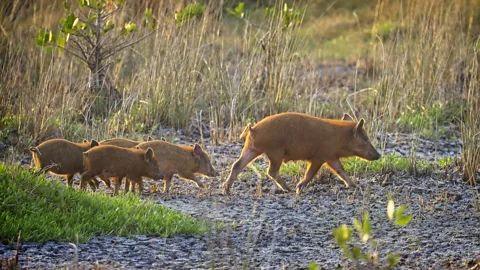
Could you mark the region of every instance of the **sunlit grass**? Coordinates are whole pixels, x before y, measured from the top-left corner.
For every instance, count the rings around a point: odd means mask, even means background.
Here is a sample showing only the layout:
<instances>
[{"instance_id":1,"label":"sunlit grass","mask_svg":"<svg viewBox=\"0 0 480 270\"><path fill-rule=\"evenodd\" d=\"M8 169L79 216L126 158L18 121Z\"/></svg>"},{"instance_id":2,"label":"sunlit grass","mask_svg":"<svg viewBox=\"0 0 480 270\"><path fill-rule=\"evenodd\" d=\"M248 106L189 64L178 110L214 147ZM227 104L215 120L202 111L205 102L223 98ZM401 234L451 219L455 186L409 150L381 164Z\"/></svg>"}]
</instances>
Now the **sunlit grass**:
<instances>
[{"instance_id":1,"label":"sunlit grass","mask_svg":"<svg viewBox=\"0 0 480 270\"><path fill-rule=\"evenodd\" d=\"M443 168L450 165L454 164L454 159L450 157L442 158L437 160L433 162L423 159L416 159L414 165L411 159L397 155L393 154L383 155L380 160L370 161L364 160L357 157L342 159L343 166L348 173L353 173L360 174L368 173L391 172L407 171L415 165L416 171L432 171L436 168Z\"/></svg>"},{"instance_id":2,"label":"sunlit grass","mask_svg":"<svg viewBox=\"0 0 480 270\"><path fill-rule=\"evenodd\" d=\"M343 165L346 172L349 174L363 175L371 173L392 172L407 172L415 166L415 171L420 172L434 171L437 169L441 169L452 165L456 162L455 158L450 157L440 158L435 161L431 161L424 159L415 159L414 161L407 157L401 156L394 154L383 155L379 160L369 161L357 157L345 158L341 159ZM304 161L290 161L281 165L280 170L280 175L283 177L293 177L302 178L304 175L307 168L307 163ZM239 176L239 178L249 178L257 176L258 178L258 172L262 178L267 178L267 168L260 168L258 163L253 163L244 170Z\"/></svg>"},{"instance_id":3,"label":"sunlit grass","mask_svg":"<svg viewBox=\"0 0 480 270\"><path fill-rule=\"evenodd\" d=\"M23 241L29 241L42 242L50 240L65 241L77 241L84 242L97 235L127 236L140 234L144 235L167 236L175 234L199 234L207 231L209 225L205 222L196 220L191 217L168 209L149 200L142 201L138 196L133 194L112 197L106 194L85 192L66 187L58 181L47 180L43 175L35 176L29 171L21 167L10 167L0 163L0 241L14 242L20 230Z\"/></svg>"}]
</instances>

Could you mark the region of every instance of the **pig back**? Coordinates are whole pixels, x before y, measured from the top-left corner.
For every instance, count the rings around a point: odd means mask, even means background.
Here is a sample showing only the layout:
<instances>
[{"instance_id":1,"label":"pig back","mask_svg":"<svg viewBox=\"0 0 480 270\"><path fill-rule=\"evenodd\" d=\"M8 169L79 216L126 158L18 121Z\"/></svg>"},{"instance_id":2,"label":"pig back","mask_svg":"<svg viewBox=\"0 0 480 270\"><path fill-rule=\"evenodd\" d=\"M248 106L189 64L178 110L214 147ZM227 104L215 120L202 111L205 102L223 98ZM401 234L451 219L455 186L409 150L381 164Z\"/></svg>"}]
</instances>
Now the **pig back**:
<instances>
[{"instance_id":1,"label":"pig back","mask_svg":"<svg viewBox=\"0 0 480 270\"><path fill-rule=\"evenodd\" d=\"M165 141L159 140L155 140L142 143L136 146L143 150L147 149L148 147L152 148L157 159L162 172L167 173L188 172L192 172L195 166L195 163L193 155L193 147L189 146L182 146L173 144Z\"/></svg>"},{"instance_id":2,"label":"pig back","mask_svg":"<svg viewBox=\"0 0 480 270\"><path fill-rule=\"evenodd\" d=\"M314 117L304 114L296 113L283 113L268 117L259 122L254 126L250 136L250 140L254 147L259 150L266 153L273 152L282 153L284 161L291 160L304 160L312 158L322 152L326 157L330 155L332 146L337 145L341 140L345 129L342 122L340 127L336 127L336 123L328 120Z\"/></svg>"},{"instance_id":3,"label":"pig back","mask_svg":"<svg viewBox=\"0 0 480 270\"><path fill-rule=\"evenodd\" d=\"M59 166L53 166L50 170L50 172L61 175L66 174L72 174L83 171L83 167L82 154L84 150L81 146L75 143L66 140L60 139L55 139L48 141L41 144L37 147L40 153L35 156L40 160L42 167L43 167L55 164Z\"/></svg>"},{"instance_id":4,"label":"pig back","mask_svg":"<svg viewBox=\"0 0 480 270\"><path fill-rule=\"evenodd\" d=\"M86 169L92 170L97 173L105 171L113 175L122 176L126 175L128 173L133 173L144 169L146 162L144 158L144 150L124 148L111 145L105 145L103 146L95 147L86 152L84 159Z\"/></svg>"},{"instance_id":5,"label":"pig back","mask_svg":"<svg viewBox=\"0 0 480 270\"><path fill-rule=\"evenodd\" d=\"M139 144L139 143L140 142L122 138L112 138L114 139L110 139L102 141L98 144L103 145L113 145L125 148L131 148Z\"/></svg>"}]
</instances>

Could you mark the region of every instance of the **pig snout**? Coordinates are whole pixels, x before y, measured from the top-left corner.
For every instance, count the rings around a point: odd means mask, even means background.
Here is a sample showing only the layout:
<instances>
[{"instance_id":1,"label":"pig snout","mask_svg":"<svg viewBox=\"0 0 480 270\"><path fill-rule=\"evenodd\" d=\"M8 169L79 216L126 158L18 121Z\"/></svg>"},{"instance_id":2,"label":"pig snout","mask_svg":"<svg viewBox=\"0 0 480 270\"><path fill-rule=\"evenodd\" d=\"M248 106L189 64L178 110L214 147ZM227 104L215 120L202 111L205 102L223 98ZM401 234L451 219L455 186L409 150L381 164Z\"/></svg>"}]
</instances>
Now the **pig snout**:
<instances>
[{"instance_id":1,"label":"pig snout","mask_svg":"<svg viewBox=\"0 0 480 270\"><path fill-rule=\"evenodd\" d=\"M376 151L373 153L372 152L372 157L374 157L370 160L376 160L380 159L381 155L381 154Z\"/></svg>"},{"instance_id":2,"label":"pig snout","mask_svg":"<svg viewBox=\"0 0 480 270\"><path fill-rule=\"evenodd\" d=\"M372 147L373 148L369 151L368 152L368 157L367 159L371 161L380 159L381 155L376 149Z\"/></svg>"},{"instance_id":3,"label":"pig snout","mask_svg":"<svg viewBox=\"0 0 480 270\"><path fill-rule=\"evenodd\" d=\"M214 171L209 174L210 177L215 177L219 176L219 173L218 172L214 170Z\"/></svg>"},{"instance_id":4,"label":"pig snout","mask_svg":"<svg viewBox=\"0 0 480 270\"><path fill-rule=\"evenodd\" d=\"M368 146L364 147L363 148L360 152L358 156L370 161L377 160L381 157L381 155L372 144L368 143Z\"/></svg>"},{"instance_id":5,"label":"pig snout","mask_svg":"<svg viewBox=\"0 0 480 270\"><path fill-rule=\"evenodd\" d=\"M206 176L212 177L216 177L221 175L212 167L209 171L209 174Z\"/></svg>"}]
</instances>

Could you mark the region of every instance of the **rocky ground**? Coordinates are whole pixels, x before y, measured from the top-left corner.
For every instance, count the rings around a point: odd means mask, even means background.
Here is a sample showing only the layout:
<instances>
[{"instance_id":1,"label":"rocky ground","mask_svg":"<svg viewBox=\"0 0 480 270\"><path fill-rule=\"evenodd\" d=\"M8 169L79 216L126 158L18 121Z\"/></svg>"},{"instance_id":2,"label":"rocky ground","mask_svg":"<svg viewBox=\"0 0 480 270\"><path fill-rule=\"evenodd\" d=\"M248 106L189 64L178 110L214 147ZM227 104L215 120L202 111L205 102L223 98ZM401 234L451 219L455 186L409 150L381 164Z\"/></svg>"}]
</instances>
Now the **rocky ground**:
<instances>
[{"instance_id":1,"label":"rocky ground","mask_svg":"<svg viewBox=\"0 0 480 270\"><path fill-rule=\"evenodd\" d=\"M229 171L229 167L239 155L241 144L233 144L207 147L222 174L218 179L203 179L210 189L203 191L199 190L191 183L175 179L171 195L166 195L156 192L148 192L144 197L174 209L188 213L195 217L223 222L222 228L213 228L210 233L200 236L177 236L166 238L142 236L131 238L99 236L84 244L73 245L58 242L38 243L23 243L20 249L20 259L22 267L41 268L67 267L76 265L82 268L91 268L97 265L103 268L218 269L305 269L314 261L323 268L332 269L341 266L352 266L344 259L331 231L343 223L352 226L352 217L362 218L364 211L369 211L372 223L373 236L379 243L378 251L380 258L385 258L385 253L394 252L400 255L399 269L475 269L480 266L480 205L479 188L472 188L462 182L460 173L454 173L453 169L422 176L413 176L402 173L383 174L353 177L360 187L355 190L346 190L342 182L328 175L313 182L301 196L279 192L271 180L260 178L248 168L235 183L231 196L222 196L220 188ZM386 146L385 152L409 156L413 140L418 140L417 155L431 160L442 157L459 155L460 142L445 139L431 140L413 138L404 134L388 134L383 140ZM413 215L413 221L405 227L394 226L386 217L387 197L391 193L397 205L408 204L407 213ZM10 258L14 253L14 247L0 244L0 258ZM296 177L284 176L292 188L295 184ZM175 134L180 142L192 142L180 134ZM258 168L265 169L266 161L260 158ZM158 183L148 183L149 190L154 190Z\"/></svg>"}]
</instances>

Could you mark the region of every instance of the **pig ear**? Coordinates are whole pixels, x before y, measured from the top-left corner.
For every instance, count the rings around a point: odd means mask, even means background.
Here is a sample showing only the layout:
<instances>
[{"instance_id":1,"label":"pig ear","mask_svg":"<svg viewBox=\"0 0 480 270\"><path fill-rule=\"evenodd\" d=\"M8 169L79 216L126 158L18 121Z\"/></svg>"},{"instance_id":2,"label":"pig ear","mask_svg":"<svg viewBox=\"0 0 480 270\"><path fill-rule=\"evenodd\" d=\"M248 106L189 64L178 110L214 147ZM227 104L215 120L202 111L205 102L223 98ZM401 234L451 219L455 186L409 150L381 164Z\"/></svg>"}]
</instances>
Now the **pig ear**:
<instances>
[{"instance_id":1,"label":"pig ear","mask_svg":"<svg viewBox=\"0 0 480 270\"><path fill-rule=\"evenodd\" d=\"M145 154L145 159L146 161L150 161L152 160L154 156L154 152L153 152L152 148L149 147L146 151Z\"/></svg>"},{"instance_id":2,"label":"pig ear","mask_svg":"<svg viewBox=\"0 0 480 270\"><path fill-rule=\"evenodd\" d=\"M363 118L357 123L357 124L355 128L355 135L356 135L360 132L362 131L364 123L365 122Z\"/></svg>"},{"instance_id":3,"label":"pig ear","mask_svg":"<svg viewBox=\"0 0 480 270\"><path fill-rule=\"evenodd\" d=\"M140 147L139 146L135 146L135 149L140 149Z\"/></svg>"},{"instance_id":4,"label":"pig ear","mask_svg":"<svg viewBox=\"0 0 480 270\"><path fill-rule=\"evenodd\" d=\"M92 138L91 145L90 143L91 147L99 146L99 145L98 141L97 141L93 139Z\"/></svg>"},{"instance_id":5,"label":"pig ear","mask_svg":"<svg viewBox=\"0 0 480 270\"><path fill-rule=\"evenodd\" d=\"M165 141L167 140L163 137L161 137L162 142L163 141Z\"/></svg>"},{"instance_id":6,"label":"pig ear","mask_svg":"<svg viewBox=\"0 0 480 270\"><path fill-rule=\"evenodd\" d=\"M39 151L37 147L32 147L31 146L30 151L37 154L41 156L41 152Z\"/></svg>"},{"instance_id":7,"label":"pig ear","mask_svg":"<svg viewBox=\"0 0 480 270\"><path fill-rule=\"evenodd\" d=\"M195 143L193 150L193 154L196 156L200 156L203 152L203 151L200 145L196 144Z\"/></svg>"},{"instance_id":8,"label":"pig ear","mask_svg":"<svg viewBox=\"0 0 480 270\"><path fill-rule=\"evenodd\" d=\"M86 139L84 139L83 142L85 143L90 142Z\"/></svg>"},{"instance_id":9,"label":"pig ear","mask_svg":"<svg viewBox=\"0 0 480 270\"><path fill-rule=\"evenodd\" d=\"M152 136L148 136L147 141L153 141L154 140Z\"/></svg>"},{"instance_id":10,"label":"pig ear","mask_svg":"<svg viewBox=\"0 0 480 270\"><path fill-rule=\"evenodd\" d=\"M344 121L354 121L354 120L349 114L345 113L344 114L341 120Z\"/></svg>"}]
</instances>

